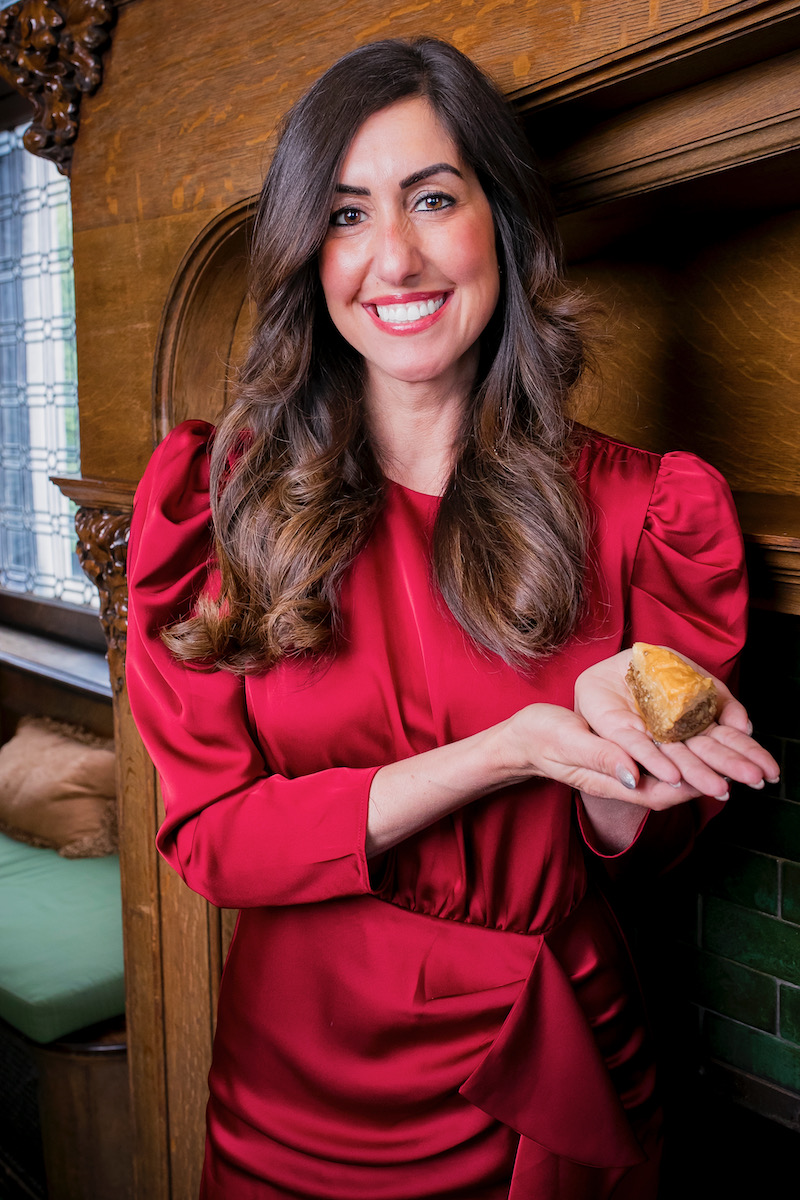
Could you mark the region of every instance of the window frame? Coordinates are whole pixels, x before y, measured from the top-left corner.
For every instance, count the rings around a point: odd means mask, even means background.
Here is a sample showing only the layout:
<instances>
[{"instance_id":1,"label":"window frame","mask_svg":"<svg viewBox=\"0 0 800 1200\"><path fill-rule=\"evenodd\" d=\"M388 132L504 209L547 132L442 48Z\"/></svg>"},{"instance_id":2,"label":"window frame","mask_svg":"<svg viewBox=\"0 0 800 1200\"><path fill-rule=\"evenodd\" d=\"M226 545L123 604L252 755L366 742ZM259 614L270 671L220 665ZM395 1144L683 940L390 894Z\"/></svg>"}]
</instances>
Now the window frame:
<instances>
[{"instance_id":1,"label":"window frame","mask_svg":"<svg viewBox=\"0 0 800 1200\"><path fill-rule=\"evenodd\" d=\"M0 625L20 630L92 651L106 651L106 642L99 616L96 610L83 608L66 602L16 592L0 587ZM5 131L33 118L34 110L29 100L9 86L4 80L0 80L0 131Z\"/></svg>"}]
</instances>

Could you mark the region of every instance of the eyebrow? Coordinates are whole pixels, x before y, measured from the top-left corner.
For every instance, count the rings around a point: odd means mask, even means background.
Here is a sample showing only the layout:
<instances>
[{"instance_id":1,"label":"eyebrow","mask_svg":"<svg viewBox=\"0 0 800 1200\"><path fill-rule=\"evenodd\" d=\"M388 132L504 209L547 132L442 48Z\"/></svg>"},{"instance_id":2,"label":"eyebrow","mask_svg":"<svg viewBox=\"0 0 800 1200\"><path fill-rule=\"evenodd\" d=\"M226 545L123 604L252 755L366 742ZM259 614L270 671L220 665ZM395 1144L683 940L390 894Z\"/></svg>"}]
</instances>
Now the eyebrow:
<instances>
[{"instance_id":1,"label":"eyebrow","mask_svg":"<svg viewBox=\"0 0 800 1200\"><path fill-rule=\"evenodd\" d=\"M462 173L454 166L443 161L423 168L402 179L399 186L403 191L432 176L441 173L449 173L463 179ZM368 188L338 183L335 189L336 193L357 196L368 196L372 194Z\"/></svg>"},{"instance_id":2,"label":"eyebrow","mask_svg":"<svg viewBox=\"0 0 800 1200\"><path fill-rule=\"evenodd\" d=\"M454 166L445 162L440 162L413 173L401 181L400 186L402 190L413 186L431 176L441 173L449 173L455 175L460 178L463 178L462 173Z\"/></svg>"}]
</instances>

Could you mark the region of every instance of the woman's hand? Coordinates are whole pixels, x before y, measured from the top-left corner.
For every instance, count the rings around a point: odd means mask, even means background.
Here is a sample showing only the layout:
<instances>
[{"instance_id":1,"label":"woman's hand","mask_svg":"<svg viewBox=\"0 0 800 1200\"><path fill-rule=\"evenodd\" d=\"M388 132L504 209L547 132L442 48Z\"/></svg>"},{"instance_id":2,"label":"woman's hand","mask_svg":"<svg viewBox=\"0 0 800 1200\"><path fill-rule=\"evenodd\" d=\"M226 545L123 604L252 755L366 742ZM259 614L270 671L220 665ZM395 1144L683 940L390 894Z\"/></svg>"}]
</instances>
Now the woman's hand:
<instances>
[{"instance_id":1,"label":"woman's hand","mask_svg":"<svg viewBox=\"0 0 800 1200\"><path fill-rule=\"evenodd\" d=\"M635 786L636 762L620 742L600 730L593 731L582 713L546 703L536 703L522 709L494 729L501 736L500 757L505 769L505 783L521 782L532 777L544 777L566 784L575 789L611 799L629 799L631 786ZM614 721L609 723L609 729L615 730L618 724Z\"/></svg>"},{"instance_id":2,"label":"woman's hand","mask_svg":"<svg viewBox=\"0 0 800 1200\"><path fill-rule=\"evenodd\" d=\"M681 743L655 743L647 731L625 680L631 652L627 650L591 667L580 676L575 686L575 710L598 735L617 745L630 757L627 802L656 809L669 807L700 795L710 795L722 800L727 799L729 781L736 781L757 789L763 788L765 780L776 783L780 769L772 756L750 737L752 730L746 711L721 681L715 679L719 700L717 720L705 731Z\"/></svg>"}]
</instances>

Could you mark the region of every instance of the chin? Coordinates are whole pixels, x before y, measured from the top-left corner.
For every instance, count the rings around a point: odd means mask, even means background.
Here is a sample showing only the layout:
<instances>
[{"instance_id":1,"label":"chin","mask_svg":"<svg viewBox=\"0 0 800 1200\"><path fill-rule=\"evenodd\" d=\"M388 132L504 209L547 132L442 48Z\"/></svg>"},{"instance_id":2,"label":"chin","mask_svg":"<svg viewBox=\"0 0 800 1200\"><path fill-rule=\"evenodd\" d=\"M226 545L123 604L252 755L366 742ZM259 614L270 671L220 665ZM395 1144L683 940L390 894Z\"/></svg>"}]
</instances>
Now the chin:
<instances>
[{"instance_id":1,"label":"chin","mask_svg":"<svg viewBox=\"0 0 800 1200\"><path fill-rule=\"evenodd\" d=\"M379 386L384 380L389 386L393 382L406 385L428 386L434 389L448 389L461 386L466 392L477 368L478 356L469 352L455 361L422 360L388 363L368 363L366 376Z\"/></svg>"}]
</instances>

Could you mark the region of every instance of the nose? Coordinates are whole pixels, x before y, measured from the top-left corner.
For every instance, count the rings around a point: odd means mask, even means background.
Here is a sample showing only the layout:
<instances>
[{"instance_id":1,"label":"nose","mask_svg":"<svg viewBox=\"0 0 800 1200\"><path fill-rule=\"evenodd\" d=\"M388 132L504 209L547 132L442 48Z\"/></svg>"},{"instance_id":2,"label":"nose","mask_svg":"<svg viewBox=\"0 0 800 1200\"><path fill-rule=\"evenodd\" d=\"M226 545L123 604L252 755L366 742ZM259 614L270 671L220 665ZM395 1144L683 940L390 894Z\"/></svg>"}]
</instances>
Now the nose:
<instances>
[{"instance_id":1,"label":"nose","mask_svg":"<svg viewBox=\"0 0 800 1200\"><path fill-rule=\"evenodd\" d=\"M390 284L401 284L420 273L424 261L417 232L412 222L407 219L398 218L382 222L376 230L373 251L373 271L377 277Z\"/></svg>"}]
</instances>

